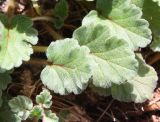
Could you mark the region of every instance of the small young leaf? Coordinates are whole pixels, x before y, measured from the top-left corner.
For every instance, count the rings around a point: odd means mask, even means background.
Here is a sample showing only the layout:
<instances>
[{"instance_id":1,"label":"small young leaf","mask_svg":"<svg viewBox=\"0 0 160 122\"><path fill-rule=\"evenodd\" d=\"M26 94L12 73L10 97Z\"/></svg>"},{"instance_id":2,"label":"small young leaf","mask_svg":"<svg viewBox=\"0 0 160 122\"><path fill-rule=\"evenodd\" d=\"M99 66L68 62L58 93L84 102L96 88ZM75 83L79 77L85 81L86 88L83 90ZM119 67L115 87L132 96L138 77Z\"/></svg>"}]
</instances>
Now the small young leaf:
<instances>
[{"instance_id":1,"label":"small young leaf","mask_svg":"<svg viewBox=\"0 0 160 122\"><path fill-rule=\"evenodd\" d=\"M16 113L18 117L19 116L22 120L26 120L28 117L30 113L30 110L32 110L33 106L32 100L25 96L22 96L20 95L14 98L9 101L9 105L12 111Z\"/></svg>"},{"instance_id":2,"label":"small young leaf","mask_svg":"<svg viewBox=\"0 0 160 122\"><path fill-rule=\"evenodd\" d=\"M141 20L142 12L139 7L137 7L133 4L131 4L131 0L97 0L97 11L91 11L83 20L82 25L85 25L92 22L96 24L99 23L106 26L110 29L110 34L119 38L127 41L131 49L136 50L140 47L145 47L150 43L152 38L151 36L151 32L149 28L149 24L146 20L142 19Z\"/></svg>"},{"instance_id":3,"label":"small young leaf","mask_svg":"<svg viewBox=\"0 0 160 122\"><path fill-rule=\"evenodd\" d=\"M46 111L44 116L43 117L43 122L59 122L59 119L54 112L53 114L52 111L48 110L50 111Z\"/></svg>"},{"instance_id":4,"label":"small young leaf","mask_svg":"<svg viewBox=\"0 0 160 122\"><path fill-rule=\"evenodd\" d=\"M47 51L47 56L49 60L53 62L53 64L51 65L46 66L41 73L41 79L44 85L46 85L49 89L54 90L55 93L58 93L62 95L67 94L72 92L76 94L80 93L83 89L85 89L89 79L91 76L91 68L92 60L89 55L89 50L88 48L84 46L80 47L78 44L78 41L74 39L65 39L63 40L59 40L56 42L52 42L48 48Z\"/></svg>"},{"instance_id":5,"label":"small young leaf","mask_svg":"<svg viewBox=\"0 0 160 122\"><path fill-rule=\"evenodd\" d=\"M45 89L40 93L41 94L36 96L36 101L39 105L40 104L45 108L50 108L50 107L52 104L52 99L51 101L52 97L50 93L47 89Z\"/></svg>"},{"instance_id":6,"label":"small young leaf","mask_svg":"<svg viewBox=\"0 0 160 122\"><path fill-rule=\"evenodd\" d=\"M96 86L102 87L107 88L105 87L110 87L112 83L118 84L122 83L126 80L130 79L136 75L137 74L138 66L138 62L136 61L134 53L131 50L128 45L127 42L121 39L117 39L116 37L111 37L109 31L107 27L100 24L95 25L93 24L89 24L85 26L82 26L75 31L72 37L78 40L80 45L84 45L88 47L91 51L90 55L92 58L98 65L92 69L93 79L93 84Z\"/></svg>"},{"instance_id":7,"label":"small young leaf","mask_svg":"<svg viewBox=\"0 0 160 122\"><path fill-rule=\"evenodd\" d=\"M30 113L31 118L37 117L36 118L40 119L42 116L43 109L42 108L38 106L34 106Z\"/></svg>"},{"instance_id":8,"label":"small young leaf","mask_svg":"<svg viewBox=\"0 0 160 122\"><path fill-rule=\"evenodd\" d=\"M67 0L59 0L59 2L55 5L54 12L54 16L57 17L54 22L55 26L57 29L61 28L64 23L64 21L68 15L68 5Z\"/></svg>"},{"instance_id":9,"label":"small young leaf","mask_svg":"<svg viewBox=\"0 0 160 122\"><path fill-rule=\"evenodd\" d=\"M32 50L31 44L35 45L36 44L38 40L37 36L37 32L36 30L32 28L32 22L28 17L20 15L14 16L9 22L9 19L4 14L0 14L0 30L1 34L0 43L0 66L1 68L9 70L13 68L13 67L17 67L21 65L23 60L27 62L30 58L30 54L34 53L33 52L33 48Z\"/></svg>"}]
</instances>

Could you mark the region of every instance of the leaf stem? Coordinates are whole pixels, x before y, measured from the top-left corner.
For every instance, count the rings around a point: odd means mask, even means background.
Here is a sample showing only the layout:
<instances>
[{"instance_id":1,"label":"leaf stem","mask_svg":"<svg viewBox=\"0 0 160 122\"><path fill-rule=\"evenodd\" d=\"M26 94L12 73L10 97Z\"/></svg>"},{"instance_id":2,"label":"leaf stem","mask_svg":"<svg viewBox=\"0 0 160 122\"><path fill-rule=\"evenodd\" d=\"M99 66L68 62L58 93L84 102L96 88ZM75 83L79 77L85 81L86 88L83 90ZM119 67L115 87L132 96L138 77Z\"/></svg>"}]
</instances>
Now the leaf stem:
<instances>
[{"instance_id":1,"label":"leaf stem","mask_svg":"<svg viewBox=\"0 0 160 122\"><path fill-rule=\"evenodd\" d=\"M36 16L38 17L34 17L30 20L35 21L48 21L52 23L53 23L54 19L54 18L47 16Z\"/></svg>"},{"instance_id":2,"label":"leaf stem","mask_svg":"<svg viewBox=\"0 0 160 122\"><path fill-rule=\"evenodd\" d=\"M23 63L28 64L34 65L43 66L50 65L52 63L44 59L32 59Z\"/></svg>"},{"instance_id":3,"label":"leaf stem","mask_svg":"<svg viewBox=\"0 0 160 122\"><path fill-rule=\"evenodd\" d=\"M7 9L6 13L9 18L13 18L12 17L14 14L16 6L16 0L8 0L6 1L7 5L7 6L6 10Z\"/></svg>"},{"instance_id":4,"label":"leaf stem","mask_svg":"<svg viewBox=\"0 0 160 122\"><path fill-rule=\"evenodd\" d=\"M63 36L58 33L50 26L46 23L42 23L43 26L49 33L53 38L53 39L58 40L59 39L63 39Z\"/></svg>"},{"instance_id":5,"label":"leaf stem","mask_svg":"<svg viewBox=\"0 0 160 122\"><path fill-rule=\"evenodd\" d=\"M33 46L33 48L34 52L38 52L42 53L46 52L47 48L47 46Z\"/></svg>"}]
</instances>

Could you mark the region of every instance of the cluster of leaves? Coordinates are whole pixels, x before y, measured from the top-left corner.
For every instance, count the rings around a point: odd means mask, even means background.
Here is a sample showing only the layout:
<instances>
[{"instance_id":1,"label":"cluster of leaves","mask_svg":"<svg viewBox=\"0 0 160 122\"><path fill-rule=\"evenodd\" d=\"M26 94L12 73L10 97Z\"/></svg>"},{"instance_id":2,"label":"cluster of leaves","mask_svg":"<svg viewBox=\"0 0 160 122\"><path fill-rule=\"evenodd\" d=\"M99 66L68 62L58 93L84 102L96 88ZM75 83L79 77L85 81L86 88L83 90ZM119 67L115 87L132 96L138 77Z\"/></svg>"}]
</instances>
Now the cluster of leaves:
<instances>
[{"instance_id":1,"label":"cluster of leaves","mask_svg":"<svg viewBox=\"0 0 160 122\"><path fill-rule=\"evenodd\" d=\"M14 114L14 115L17 120L16 122L21 122L22 120L26 120L28 118L33 119L33 118L38 120L41 119L42 119L43 122L58 122L59 119L58 118L54 112L53 114L51 110L47 110L51 107L52 103L51 98L52 100L52 96L51 96L49 91L45 89L40 93L40 94L36 96L36 103L39 105L35 105L33 106L32 100L29 98L25 96L20 95L14 98L9 101L9 105L11 109Z\"/></svg>"},{"instance_id":2,"label":"cluster of leaves","mask_svg":"<svg viewBox=\"0 0 160 122\"><path fill-rule=\"evenodd\" d=\"M72 92L76 94L81 93L87 86L89 83L93 90L101 94L106 95L112 95L116 99L123 101L127 101L142 102L152 97L152 93L156 86L157 75L154 69L150 66L146 64L140 53L133 53L136 51L147 46L151 41L152 38L151 31L149 28L149 24L142 16L142 12L140 8L136 6L129 0L98 0L96 6L97 10L92 10L86 15L82 21L82 26L75 30L73 34L73 38L69 39L59 40L51 43L47 50L47 56L49 61L54 63L45 67L41 74L41 77L43 84L53 91L62 95L67 94Z\"/></svg>"},{"instance_id":3,"label":"cluster of leaves","mask_svg":"<svg viewBox=\"0 0 160 122\"><path fill-rule=\"evenodd\" d=\"M142 102L152 97L158 77L154 69L145 62L140 52L140 49L145 47L151 43L153 35L153 41L150 48L154 51L160 51L160 24L159 20L160 6L156 3L160 3L158 0L100 0L96 0L96 10L92 10L82 19L82 25L73 32L72 38L61 39L51 43L46 52L48 60L53 63L46 66L42 71L40 76L43 83L48 88L56 93L63 95L71 93L79 94L80 93L89 86L93 91L105 96L111 95L116 99L129 102L133 101L137 103ZM24 15L15 15L11 18L4 14L0 14L0 29L1 35L0 42L0 97L2 95L2 90L6 89L7 85L11 82L10 74L12 69L21 65L23 61L28 61L33 51L32 46L38 43L37 31L32 26L33 24L30 18L29 18ZM50 108L51 104L51 96L46 89L36 97L36 102L38 105L33 106L32 100L24 96L18 96L9 101L9 106L19 121L29 118L35 118L46 120L46 122L54 121L58 121L56 115L46 109ZM54 24L56 28L61 28L68 14L68 5L66 0L60 0L56 5L54 9L54 15L55 17ZM0 104L2 104L1 97L0 98Z\"/></svg>"}]
</instances>

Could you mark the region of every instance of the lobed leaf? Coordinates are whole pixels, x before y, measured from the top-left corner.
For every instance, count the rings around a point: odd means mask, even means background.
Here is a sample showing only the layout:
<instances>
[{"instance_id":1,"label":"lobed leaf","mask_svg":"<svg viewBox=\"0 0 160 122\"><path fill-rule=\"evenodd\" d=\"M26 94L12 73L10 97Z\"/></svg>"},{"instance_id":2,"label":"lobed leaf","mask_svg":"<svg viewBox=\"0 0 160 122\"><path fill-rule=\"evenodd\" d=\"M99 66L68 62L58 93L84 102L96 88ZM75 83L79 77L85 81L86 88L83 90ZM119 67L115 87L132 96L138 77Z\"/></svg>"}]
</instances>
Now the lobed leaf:
<instances>
[{"instance_id":1,"label":"lobed leaf","mask_svg":"<svg viewBox=\"0 0 160 122\"><path fill-rule=\"evenodd\" d=\"M6 15L2 14L0 14L0 30L1 34L0 43L0 66L1 68L9 70L13 68L14 67L19 67L22 63L23 59L24 61L28 61L30 58L30 56L33 52L33 48L32 50L31 44L34 45L36 44L38 40L37 36L37 32L36 30L32 28L32 21L27 17L22 15L18 15L14 16L11 20L6 17Z\"/></svg>"},{"instance_id":2,"label":"lobed leaf","mask_svg":"<svg viewBox=\"0 0 160 122\"><path fill-rule=\"evenodd\" d=\"M97 0L97 11L94 10L92 11L83 19L82 24L83 25L85 25L92 22L96 24L99 23L108 27L112 36L115 36L121 39L123 39L127 41L131 49L136 50L140 47L145 47L150 43L152 38L151 36L151 32L149 28L149 23L145 20L141 18L142 16L142 12L140 8L135 6L136 5L132 4L130 0Z\"/></svg>"},{"instance_id":3,"label":"lobed leaf","mask_svg":"<svg viewBox=\"0 0 160 122\"><path fill-rule=\"evenodd\" d=\"M45 115L43 117L43 122L59 122L59 118L57 117L55 113L53 113L49 110L50 111L46 111Z\"/></svg>"},{"instance_id":4,"label":"lobed leaf","mask_svg":"<svg viewBox=\"0 0 160 122\"><path fill-rule=\"evenodd\" d=\"M63 26L65 18L66 19L68 15L68 13L69 7L67 1L65 0L61 0L55 5L54 12L54 16L57 17L54 21L54 24L57 29L61 28Z\"/></svg>"},{"instance_id":5,"label":"lobed leaf","mask_svg":"<svg viewBox=\"0 0 160 122\"><path fill-rule=\"evenodd\" d=\"M100 24L94 25L95 24L91 24L83 26L82 26L76 30L75 30L72 37L78 40L80 45L84 45L88 47L91 51L90 55L97 65L97 66L92 69L93 80L93 84L96 86L102 87L107 88L105 87L110 87L112 83L119 84L123 83L126 80L130 79L137 74L138 64L138 62L136 61L134 53L131 50L128 45L127 42L121 39L117 39L116 37L111 37L109 31L107 27Z\"/></svg>"},{"instance_id":6,"label":"lobed leaf","mask_svg":"<svg viewBox=\"0 0 160 122\"><path fill-rule=\"evenodd\" d=\"M39 105L40 104L45 108L50 108L51 104L52 106L52 100L51 102L52 97L50 93L47 89L45 89L40 93L41 94L36 96L36 101Z\"/></svg>"},{"instance_id":7,"label":"lobed leaf","mask_svg":"<svg viewBox=\"0 0 160 122\"><path fill-rule=\"evenodd\" d=\"M23 120L26 120L30 114L30 110L32 110L33 106L32 100L25 96L22 96L20 95L14 98L9 101L9 105L12 111L13 112L19 117Z\"/></svg>"},{"instance_id":8,"label":"lobed leaf","mask_svg":"<svg viewBox=\"0 0 160 122\"><path fill-rule=\"evenodd\" d=\"M31 118L34 118L35 117L39 119L42 117L43 112L43 108L39 106L34 106L30 113Z\"/></svg>"},{"instance_id":9,"label":"lobed leaf","mask_svg":"<svg viewBox=\"0 0 160 122\"><path fill-rule=\"evenodd\" d=\"M52 42L49 46L47 50L47 55L48 59L54 64L46 66L41 73L41 79L44 85L45 85L56 93L58 93L62 95L67 94L72 92L76 94L80 93L83 89L85 89L89 79L91 76L91 59L89 56L89 50L88 48L84 46L80 47L77 40L67 38L69 39L59 40L56 42Z\"/></svg>"},{"instance_id":10,"label":"lobed leaf","mask_svg":"<svg viewBox=\"0 0 160 122\"><path fill-rule=\"evenodd\" d=\"M137 59L139 62L139 66L138 75L131 80L128 80L127 82L120 85L113 84L111 88L107 89L103 88L100 88L90 87L94 89L92 90L94 91L101 95L105 96L112 95L112 97L118 100L128 102L132 102L140 103L146 101L147 99L151 99L153 96L154 89L156 88L157 81L158 79L156 71L150 66L145 63L141 56L140 57L138 54Z\"/></svg>"}]
</instances>

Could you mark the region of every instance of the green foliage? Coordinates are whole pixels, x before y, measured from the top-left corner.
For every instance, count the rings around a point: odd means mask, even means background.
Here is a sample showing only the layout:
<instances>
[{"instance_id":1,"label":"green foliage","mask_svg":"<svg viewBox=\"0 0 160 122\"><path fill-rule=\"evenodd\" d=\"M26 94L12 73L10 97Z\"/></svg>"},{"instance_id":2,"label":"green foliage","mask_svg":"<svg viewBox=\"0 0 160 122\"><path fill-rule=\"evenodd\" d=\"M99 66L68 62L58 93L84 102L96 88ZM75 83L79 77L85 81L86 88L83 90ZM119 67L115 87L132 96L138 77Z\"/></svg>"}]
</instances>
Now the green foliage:
<instances>
[{"instance_id":1,"label":"green foliage","mask_svg":"<svg viewBox=\"0 0 160 122\"><path fill-rule=\"evenodd\" d=\"M47 90L45 89L40 93L41 94L36 96L36 100L37 104L39 104L43 106L45 108L50 108L52 104L52 100L51 102L52 96L51 97L50 92Z\"/></svg>"},{"instance_id":2,"label":"green foliage","mask_svg":"<svg viewBox=\"0 0 160 122\"><path fill-rule=\"evenodd\" d=\"M59 118L57 117L55 113L52 113L50 110L45 112L45 116L43 116L43 121L46 122L59 122Z\"/></svg>"},{"instance_id":3,"label":"green foliage","mask_svg":"<svg viewBox=\"0 0 160 122\"><path fill-rule=\"evenodd\" d=\"M97 3L97 11L91 11L83 20L82 25L86 25L88 23L93 22L97 24L98 23L100 23L107 26L110 30L110 32L112 36L116 36L127 41L129 45L133 50L137 50L139 46L140 47L146 47L151 41L151 32L149 28L148 29L149 24L147 21L141 18L142 14L142 12L139 8L132 4L130 0L111 0L113 1L107 0L98 0Z\"/></svg>"},{"instance_id":4,"label":"green foliage","mask_svg":"<svg viewBox=\"0 0 160 122\"><path fill-rule=\"evenodd\" d=\"M0 107L0 121L3 122L21 122L21 119L12 112L9 107L8 102L5 97L4 100L2 107Z\"/></svg>"},{"instance_id":5,"label":"green foliage","mask_svg":"<svg viewBox=\"0 0 160 122\"><path fill-rule=\"evenodd\" d=\"M54 16L56 17L54 21L54 24L57 29L61 28L64 23L64 20L67 18L68 14L68 8L69 10L68 4L66 0L59 0L59 2L55 5L54 12Z\"/></svg>"},{"instance_id":6,"label":"green foliage","mask_svg":"<svg viewBox=\"0 0 160 122\"><path fill-rule=\"evenodd\" d=\"M10 71L6 71L0 68L0 107L1 107L3 100L1 97L2 97L2 91L6 89L9 83L11 83Z\"/></svg>"},{"instance_id":7,"label":"green foliage","mask_svg":"<svg viewBox=\"0 0 160 122\"><path fill-rule=\"evenodd\" d=\"M36 118L37 120L41 119L45 122L58 122L59 119L54 112L53 114L51 110L47 110L51 107L52 102L51 100L52 96L51 96L49 91L45 89L40 93L40 94L36 96L36 101L38 105L33 105L33 104L31 99L25 96L22 96L20 95L10 100L8 104L10 106L12 113L13 111L12 116L17 118L19 120L13 122L21 122L23 120L27 120L29 118L31 119ZM11 121L6 121L9 122Z\"/></svg>"},{"instance_id":8,"label":"green foliage","mask_svg":"<svg viewBox=\"0 0 160 122\"><path fill-rule=\"evenodd\" d=\"M11 83L10 71L2 71L0 67L0 90L5 90L6 89L8 84Z\"/></svg>"},{"instance_id":9,"label":"green foliage","mask_svg":"<svg viewBox=\"0 0 160 122\"><path fill-rule=\"evenodd\" d=\"M145 48L150 42L152 50L156 51L160 51L160 4L159 0L96 0L96 10L92 10L82 19L82 25L73 32L72 38L66 38L53 42L48 46L46 54L48 59L47 64L42 71L40 76L43 84L56 93L63 95L72 93L77 94L81 93L89 85L91 89L101 95L105 96L112 95L113 98L121 101L130 102L132 101L136 103L143 102L153 97L154 88L155 90L158 78L154 68L148 65L143 58L141 54L136 54L135 52L141 52L141 48ZM45 89L38 95L36 97L36 105L34 105L31 99L21 94L8 101L1 97L6 95L1 92L6 89L9 83L11 83L11 69L18 67L22 64L22 61L28 61L33 52L32 45L36 45L38 40L37 31L33 28L33 24L30 18L25 15L18 15L8 16L8 12L0 15L0 95L0 121L5 122L20 122L29 119L35 119L47 122L58 122L59 118L50 110L49 110L52 105L52 97L49 91ZM67 0L60 0L55 5L53 12L51 8L52 15L54 12L54 22L56 29L60 29L64 23L65 19L68 17L69 7ZM52 32L56 35L56 32Z\"/></svg>"},{"instance_id":10,"label":"green foliage","mask_svg":"<svg viewBox=\"0 0 160 122\"><path fill-rule=\"evenodd\" d=\"M19 117L23 120L25 120L29 117L30 113L30 111L33 107L33 105L32 100L27 97L23 96L19 96L21 95L18 96L14 98L9 101L9 105L12 111L13 112Z\"/></svg>"},{"instance_id":11,"label":"green foliage","mask_svg":"<svg viewBox=\"0 0 160 122\"><path fill-rule=\"evenodd\" d=\"M152 44L150 46L153 51L158 52L160 51L160 21L159 23L160 17L160 7L154 2L160 2L157 0L132 0L132 2L142 9L143 13L143 18L144 18L149 22L151 30L152 30L153 40Z\"/></svg>"},{"instance_id":12,"label":"green foliage","mask_svg":"<svg viewBox=\"0 0 160 122\"><path fill-rule=\"evenodd\" d=\"M76 94L80 93L83 89L85 89L89 79L91 76L91 68L92 60L89 55L89 50L87 47L83 46L79 46L77 40L67 38L69 39L59 40L55 41L57 42L52 42L48 48L47 50L47 54L48 60L52 62L52 64L45 67L42 72L41 74L41 78L44 85L46 85L49 89L54 90L55 93L58 93L62 95L67 94L72 92Z\"/></svg>"},{"instance_id":13,"label":"green foliage","mask_svg":"<svg viewBox=\"0 0 160 122\"><path fill-rule=\"evenodd\" d=\"M118 84L122 83L126 80L131 78L136 75L137 71L138 63L135 59L135 56L133 52L125 41L121 39L119 39L115 37L110 36L109 29L105 26L99 24L95 25L91 23L90 25L82 26L75 31L73 35L73 38L77 39L79 41L80 45L84 45L88 47L91 51L90 55L93 59L97 65L93 70L92 68L93 80L93 84L97 86L107 88L105 87L110 87L112 83L114 83Z\"/></svg>"},{"instance_id":14,"label":"green foliage","mask_svg":"<svg viewBox=\"0 0 160 122\"><path fill-rule=\"evenodd\" d=\"M153 68L145 63L145 61L143 60L141 55L137 55L136 57L139 62L138 74L133 79L129 80L124 83L120 85L112 84L114 85L110 88L104 88L96 87L92 85L90 85L94 92L96 92L101 95L104 96L112 95L113 97L114 98L121 101L129 102L133 101L137 103L146 101L147 99L151 99L153 94L153 90L154 90L157 84L156 82L158 79L157 74Z\"/></svg>"},{"instance_id":15,"label":"green foliage","mask_svg":"<svg viewBox=\"0 0 160 122\"><path fill-rule=\"evenodd\" d=\"M8 19L6 15L2 14L0 14L0 30L1 34L0 43L0 66L1 68L9 70L13 68L14 67L19 67L22 63L23 59L24 61L28 61L30 58L30 54L34 53L33 52L33 48L32 50L31 44L35 45L36 44L38 40L37 36L37 32L36 30L32 28L32 22L28 17L20 15L14 16L13 18L9 19Z\"/></svg>"},{"instance_id":16,"label":"green foliage","mask_svg":"<svg viewBox=\"0 0 160 122\"><path fill-rule=\"evenodd\" d=\"M151 45L152 50L156 51L160 51L160 23L159 19L160 21L160 15L159 17L160 13L160 7L155 3L150 0L145 0L144 3L143 7L143 11L144 15L143 15L145 19L149 21L151 30L152 30L153 36L153 43Z\"/></svg>"},{"instance_id":17,"label":"green foliage","mask_svg":"<svg viewBox=\"0 0 160 122\"><path fill-rule=\"evenodd\" d=\"M43 108L40 106L34 106L32 110L31 109L30 117L32 118L36 117L36 118L40 119L43 113Z\"/></svg>"}]
</instances>

